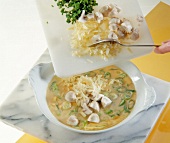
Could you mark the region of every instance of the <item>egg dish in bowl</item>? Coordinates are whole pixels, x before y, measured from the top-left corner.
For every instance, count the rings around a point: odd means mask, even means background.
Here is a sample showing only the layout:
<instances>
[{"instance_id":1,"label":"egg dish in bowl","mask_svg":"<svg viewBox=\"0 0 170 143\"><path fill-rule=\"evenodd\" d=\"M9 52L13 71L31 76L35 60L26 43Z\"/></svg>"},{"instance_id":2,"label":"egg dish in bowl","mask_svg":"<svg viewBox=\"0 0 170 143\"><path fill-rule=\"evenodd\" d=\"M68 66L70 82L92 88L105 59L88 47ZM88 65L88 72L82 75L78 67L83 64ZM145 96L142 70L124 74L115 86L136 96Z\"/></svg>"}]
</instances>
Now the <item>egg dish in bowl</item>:
<instances>
[{"instance_id":1,"label":"egg dish in bowl","mask_svg":"<svg viewBox=\"0 0 170 143\"><path fill-rule=\"evenodd\" d=\"M42 112L50 121L67 129L81 133L97 133L104 132L109 130L114 129L126 123L134 117L139 112L147 108L153 104L155 97L155 93L153 89L147 85L140 72L131 62L121 62L123 63L118 63L113 66L106 67L104 68L67 78L60 78L54 75L54 71L53 67L51 63L41 64L37 65L30 71L29 76L29 81L33 88L37 102Z\"/></svg>"}]
</instances>

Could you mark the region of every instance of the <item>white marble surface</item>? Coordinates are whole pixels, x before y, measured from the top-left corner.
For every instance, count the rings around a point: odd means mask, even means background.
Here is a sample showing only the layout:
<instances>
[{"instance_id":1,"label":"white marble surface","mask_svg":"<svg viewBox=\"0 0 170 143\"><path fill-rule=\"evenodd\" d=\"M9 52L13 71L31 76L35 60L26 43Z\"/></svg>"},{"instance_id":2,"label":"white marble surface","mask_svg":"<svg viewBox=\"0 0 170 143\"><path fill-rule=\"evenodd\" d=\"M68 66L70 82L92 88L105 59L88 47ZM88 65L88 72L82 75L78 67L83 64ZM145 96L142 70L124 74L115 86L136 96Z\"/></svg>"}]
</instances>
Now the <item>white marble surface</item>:
<instances>
[{"instance_id":1,"label":"white marble surface","mask_svg":"<svg viewBox=\"0 0 170 143\"><path fill-rule=\"evenodd\" d=\"M0 71L0 104L2 104L9 95L28 71L32 67L35 62L44 51L46 49L47 45L43 32L34 0L17 0L13 1L9 0L0 0L0 51L0 66L1 64ZM12 143L16 141L24 133L16 129L6 125L0 122L0 142L5 143ZM140 4L143 14L146 15L150 12L153 7L161 1L159 0L138 0ZM166 3L170 5L170 0L161 0ZM10 139L9 137L10 134Z\"/></svg>"},{"instance_id":2,"label":"white marble surface","mask_svg":"<svg viewBox=\"0 0 170 143\"><path fill-rule=\"evenodd\" d=\"M18 129L28 133L51 143L81 143L79 142L86 143L92 143L96 142L101 143L141 143L145 140L152 128L170 95L170 85L169 83L144 74L144 76L148 84L154 88L156 92L156 100L152 106L147 110L143 111L138 114L127 124L120 127L116 129L105 133L99 134L81 134L70 131L63 128L59 126L53 124L41 113L35 100L34 95L32 89L29 84L26 75L21 81L15 89L9 96L6 101L2 105L0 111L0 119L5 123ZM50 61L48 50L42 57L39 62L44 62Z\"/></svg>"}]
</instances>

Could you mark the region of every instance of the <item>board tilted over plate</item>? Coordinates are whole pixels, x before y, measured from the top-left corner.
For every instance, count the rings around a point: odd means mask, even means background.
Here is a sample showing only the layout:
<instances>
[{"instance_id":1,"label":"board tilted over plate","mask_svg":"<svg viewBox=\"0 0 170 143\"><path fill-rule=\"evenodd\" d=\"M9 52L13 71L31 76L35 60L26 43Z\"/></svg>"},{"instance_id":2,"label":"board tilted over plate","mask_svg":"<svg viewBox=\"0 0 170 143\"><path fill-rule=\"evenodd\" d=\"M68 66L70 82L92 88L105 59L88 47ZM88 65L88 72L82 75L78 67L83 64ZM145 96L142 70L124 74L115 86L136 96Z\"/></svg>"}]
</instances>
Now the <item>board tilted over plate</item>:
<instances>
[{"instance_id":1,"label":"board tilted over plate","mask_svg":"<svg viewBox=\"0 0 170 143\"><path fill-rule=\"evenodd\" d=\"M72 50L70 44L70 39L71 31L67 29L72 26L64 21L66 21L65 16L61 15L60 11L57 6L55 1L53 0L37 0L37 5L44 30L46 38L48 43L48 47L52 61L55 72L56 75L60 77L66 77L85 72L104 67L115 63L116 62L123 60L129 60L133 58L137 57L150 53L153 49L153 47L130 47L131 51L132 52L129 51L127 47L123 48L121 52L115 57L111 58L106 61L99 57L90 56L86 56L80 57L72 56ZM105 5L111 4L116 4L122 8L122 16L132 21L136 21L137 15L142 15L142 13L139 5L137 1L135 0L102 0L98 0L97 2L99 3L98 8ZM148 28L145 19L144 20L144 21L140 23L139 30L140 34L140 38L133 43L134 44L153 44L153 42Z\"/></svg>"}]
</instances>

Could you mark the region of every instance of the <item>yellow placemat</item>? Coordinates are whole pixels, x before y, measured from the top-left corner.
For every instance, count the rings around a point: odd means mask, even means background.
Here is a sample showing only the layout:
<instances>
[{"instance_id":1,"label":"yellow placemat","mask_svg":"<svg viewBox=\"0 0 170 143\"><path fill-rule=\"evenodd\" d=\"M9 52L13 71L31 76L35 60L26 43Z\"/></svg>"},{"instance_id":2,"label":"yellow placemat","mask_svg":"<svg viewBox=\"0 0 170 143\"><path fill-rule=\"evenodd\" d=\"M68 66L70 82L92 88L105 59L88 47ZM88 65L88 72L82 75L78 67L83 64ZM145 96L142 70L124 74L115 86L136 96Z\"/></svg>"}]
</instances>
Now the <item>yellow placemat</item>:
<instances>
[{"instance_id":1,"label":"yellow placemat","mask_svg":"<svg viewBox=\"0 0 170 143\"><path fill-rule=\"evenodd\" d=\"M170 39L170 6L162 2L161 2L146 16L146 20L151 34L154 42L156 44L160 44L164 41ZM131 61L136 64L139 69L143 72L159 78L168 81L170 81L170 53L165 54L161 55L153 53L150 54L133 60Z\"/></svg>"},{"instance_id":2,"label":"yellow placemat","mask_svg":"<svg viewBox=\"0 0 170 143\"><path fill-rule=\"evenodd\" d=\"M146 16L146 20L148 25L155 44L160 44L164 41L170 39L170 6L162 2L161 2ZM162 55L154 54L156 53L150 53L152 54L136 59L132 60L139 68L142 71L149 74L170 82L170 53ZM160 117L150 134L145 143L170 143L170 100L167 104Z\"/></svg>"},{"instance_id":3,"label":"yellow placemat","mask_svg":"<svg viewBox=\"0 0 170 143\"><path fill-rule=\"evenodd\" d=\"M24 134L16 143L46 143L46 142L39 139L28 134Z\"/></svg>"},{"instance_id":4,"label":"yellow placemat","mask_svg":"<svg viewBox=\"0 0 170 143\"><path fill-rule=\"evenodd\" d=\"M145 17L147 22L152 36L155 44L160 44L164 41L170 39L170 6L167 5L161 2ZM164 80L169 81L170 81L170 53L168 54L160 55L153 53L150 54L133 60L132 59L133 64L134 62L142 72L146 73ZM169 143L170 139L170 120L167 119L170 119L170 102L169 102L155 126L148 139L147 139L146 143L158 143L162 142L165 143ZM47 143L34 137L27 134L26 134L20 138L17 142L18 143Z\"/></svg>"}]
</instances>

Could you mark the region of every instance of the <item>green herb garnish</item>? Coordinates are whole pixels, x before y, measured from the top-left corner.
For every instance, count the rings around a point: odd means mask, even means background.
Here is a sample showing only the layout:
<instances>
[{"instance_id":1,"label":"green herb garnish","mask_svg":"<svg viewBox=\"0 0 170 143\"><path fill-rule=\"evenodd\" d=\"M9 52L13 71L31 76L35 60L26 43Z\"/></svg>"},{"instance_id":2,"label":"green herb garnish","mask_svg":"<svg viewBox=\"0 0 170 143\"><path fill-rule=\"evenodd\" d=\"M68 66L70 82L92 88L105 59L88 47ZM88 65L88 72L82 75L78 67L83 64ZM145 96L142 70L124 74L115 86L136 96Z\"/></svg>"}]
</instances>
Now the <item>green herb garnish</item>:
<instances>
[{"instance_id":1,"label":"green herb garnish","mask_svg":"<svg viewBox=\"0 0 170 143\"><path fill-rule=\"evenodd\" d=\"M76 108L70 111L69 115L70 115L78 113L78 107L76 107Z\"/></svg>"},{"instance_id":2,"label":"green herb garnish","mask_svg":"<svg viewBox=\"0 0 170 143\"><path fill-rule=\"evenodd\" d=\"M58 91L59 90L56 82L55 81L53 82L52 83L50 87L50 90L53 92L57 90Z\"/></svg>"},{"instance_id":3,"label":"green herb garnish","mask_svg":"<svg viewBox=\"0 0 170 143\"><path fill-rule=\"evenodd\" d=\"M109 114L113 113L113 109L112 111L111 109L104 112L109 115Z\"/></svg>"},{"instance_id":4,"label":"green herb garnish","mask_svg":"<svg viewBox=\"0 0 170 143\"><path fill-rule=\"evenodd\" d=\"M91 12L95 9L93 9L93 6L97 6L99 4L95 1L97 0L53 0L57 2L57 6L59 7L61 13L66 15L66 22L68 23L72 23L72 24L76 22L81 15L82 11L85 10L85 14L93 13Z\"/></svg>"},{"instance_id":5,"label":"green herb garnish","mask_svg":"<svg viewBox=\"0 0 170 143\"><path fill-rule=\"evenodd\" d=\"M120 106L124 105L125 104L125 100L123 99L122 99L119 105Z\"/></svg>"},{"instance_id":6,"label":"green herb garnish","mask_svg":"<svg viewBox=\"0 0 170 143\"><path fill-rule=\"evenodd\" d=\"M124 111L128 113L130 113L130 111L127 105L124 105Z\"/></svg>"},{"instance_id":7,"label":"green herb garnish","mask_svg":"<svg viewBox=\"0 0 170 143\"><path fill-rule=\"evenodd\" d=\"M104 78L109 79L111 78L111 73L109 72L105 72L104 77Z\"/></svg>"},{"instance_id":8,"label":"green herb garnish","mask_svg":"<svg viewBox=\"0 0 170 143\"><path fill-rule=\"evenodd\" d=\"M109 69L112 70L117 70L119 69L113 68Z\"/></svg>"}]
</instances>

